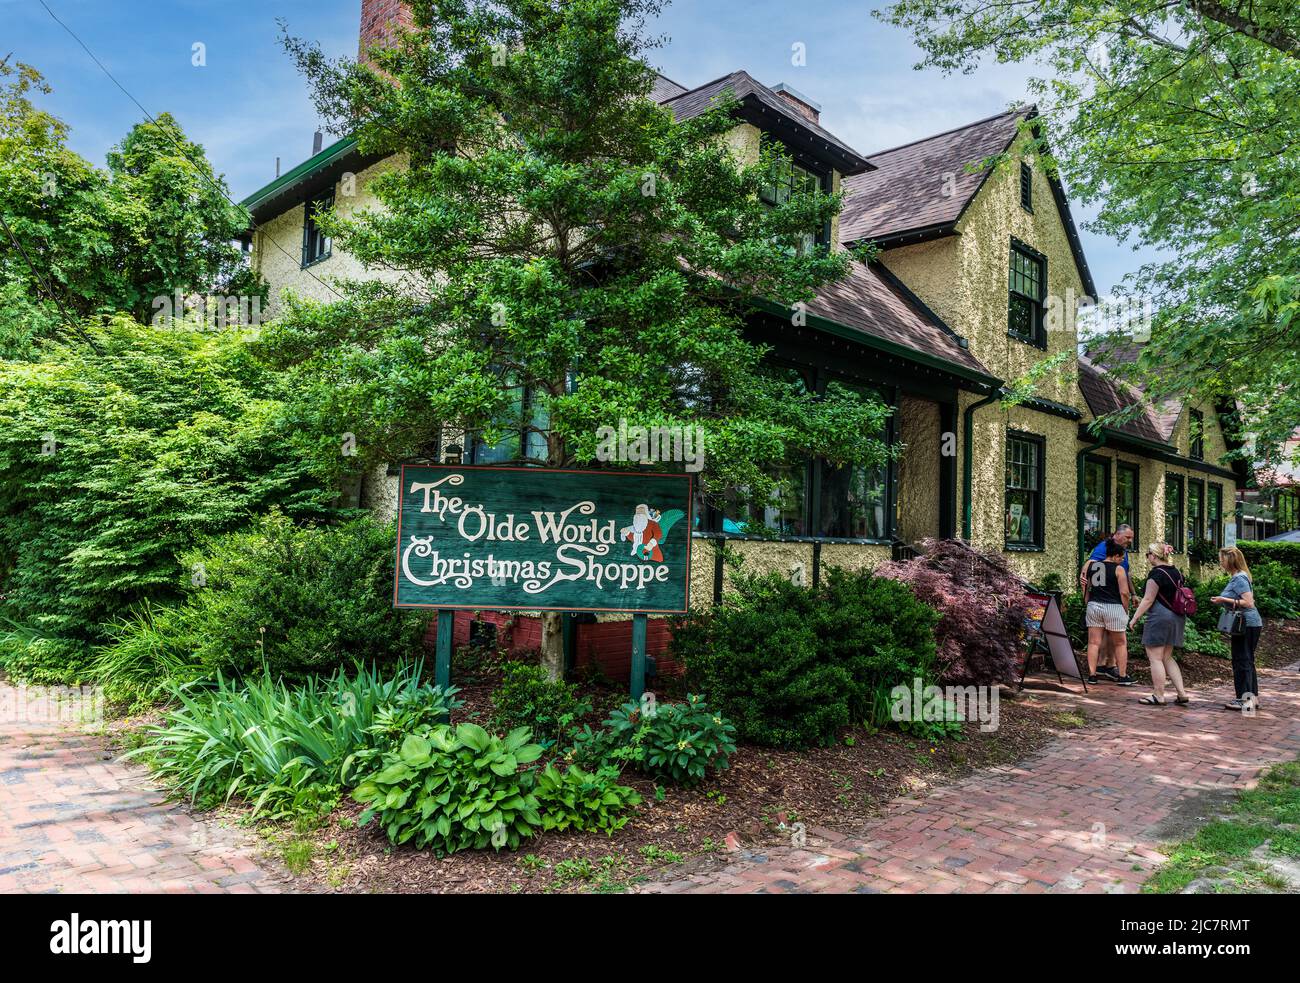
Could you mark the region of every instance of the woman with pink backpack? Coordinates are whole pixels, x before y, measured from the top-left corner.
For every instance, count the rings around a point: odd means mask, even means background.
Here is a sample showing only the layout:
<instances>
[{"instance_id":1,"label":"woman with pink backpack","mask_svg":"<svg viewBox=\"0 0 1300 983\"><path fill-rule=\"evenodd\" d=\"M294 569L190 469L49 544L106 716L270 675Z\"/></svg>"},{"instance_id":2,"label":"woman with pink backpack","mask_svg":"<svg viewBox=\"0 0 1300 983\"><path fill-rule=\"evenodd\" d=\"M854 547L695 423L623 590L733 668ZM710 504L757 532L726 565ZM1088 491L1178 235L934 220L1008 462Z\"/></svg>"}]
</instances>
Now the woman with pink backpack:
<instances>
[{"instance_id":1,"label":"woman with pink backpack","mask_svg":"<svg viewBox=\"0 0 1300 983\"><path fill-rule=\"evenodd\" d=\"M1166 678L1173 683L1177 694L1175 702L1181 706L1189 703L1179 667L1174 657L1174 648L1184 645L1185 617L1196 612L1195 594L1185 584L1182 572L1169 561L1174 549L1167 543L1151 543L1146 555L1151 567L1142 599L1129 624L1131 630L1144 615L1147 619L1143 629L1142 640L1149 662L1153 688L1153 694L1138 701L1146 706L1165 706Z\"/></svg>"}]
</instances>

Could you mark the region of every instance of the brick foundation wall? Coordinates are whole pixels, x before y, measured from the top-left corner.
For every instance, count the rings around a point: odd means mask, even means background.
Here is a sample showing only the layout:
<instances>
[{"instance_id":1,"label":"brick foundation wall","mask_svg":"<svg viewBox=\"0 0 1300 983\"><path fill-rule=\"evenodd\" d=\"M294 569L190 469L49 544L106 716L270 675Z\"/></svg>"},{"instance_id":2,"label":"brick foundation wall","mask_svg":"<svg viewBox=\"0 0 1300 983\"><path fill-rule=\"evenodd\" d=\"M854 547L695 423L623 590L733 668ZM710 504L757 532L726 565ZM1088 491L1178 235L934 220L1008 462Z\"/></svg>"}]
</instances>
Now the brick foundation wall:
<instances>
[{"instance_id":1,"label":"brick foundation wall","mask_svg":"<svg viewBox=\"0 0 1300 983\"><path fill-rule=\"evenodd\" d=\"M595 663L606 676L616 681L628 679L631 670L632 622L628 619L576 625L575 667L579 669ZM541 618L534 615L518 615L507 612L477 611L477 620L497 626L497 642L513 653L539 649L541 642ZM661 674L679 675L683 668L665 654L671 638L670 619L650 617L647 623L646 653L655 657L657 670ZM472 622L476 619L476 612L457 610L454 617L453 648L470 644ZM436 646L436 619L430 623L425 644L431 650Z\"/></svg>"}]
</instances>

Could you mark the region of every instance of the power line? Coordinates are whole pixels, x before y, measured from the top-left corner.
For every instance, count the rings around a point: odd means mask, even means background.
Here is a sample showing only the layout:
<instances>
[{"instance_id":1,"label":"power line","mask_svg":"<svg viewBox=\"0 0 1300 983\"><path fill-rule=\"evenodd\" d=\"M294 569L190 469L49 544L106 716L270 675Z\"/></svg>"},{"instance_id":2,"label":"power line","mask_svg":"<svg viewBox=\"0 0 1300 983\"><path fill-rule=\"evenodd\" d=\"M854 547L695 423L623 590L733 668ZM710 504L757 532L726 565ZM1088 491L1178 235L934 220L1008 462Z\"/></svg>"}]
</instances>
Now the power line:
<instances>
[{"instance_id":1,"label":"power line","mask_svg":"<svg viewBox=\"0 0 1300 983\"><path fill-rule=\"evenodd\" d=\"M118 81L80 37L65 23L58 17L44 0L38 0L54 21L71 36L105 75L140 111L147 119L162 131L186 160L193 165L201 177L219 194L232 205L240 207L215 181L209 178L205 170L188 157L185 150L175 138L169 129L161 127L155 117ZM340 299L346 299L339 292L308 269L303 268L305 273ZM263 240L270 239L271 243L288 258L295 259L295 257L271 237L264 235ZM250 214L249 220L253 232L262 231Z\"/></svg>"},{"instance_id":2,"label":"power line","mask_svg":"<svg viewBox=\"0 0 1300 983\"><path fill-rule=\"evenodd\" d=\"M90 346L99 355L100 350L94 340L80 323L67 312L53 289L52 281L47 280L38 270L25 248L3 216L3 212L0 212L0 222L9 238L26 263L30 271L45 295L45 299L54 304L61 316Z\"/></svg>"}]
</instances>

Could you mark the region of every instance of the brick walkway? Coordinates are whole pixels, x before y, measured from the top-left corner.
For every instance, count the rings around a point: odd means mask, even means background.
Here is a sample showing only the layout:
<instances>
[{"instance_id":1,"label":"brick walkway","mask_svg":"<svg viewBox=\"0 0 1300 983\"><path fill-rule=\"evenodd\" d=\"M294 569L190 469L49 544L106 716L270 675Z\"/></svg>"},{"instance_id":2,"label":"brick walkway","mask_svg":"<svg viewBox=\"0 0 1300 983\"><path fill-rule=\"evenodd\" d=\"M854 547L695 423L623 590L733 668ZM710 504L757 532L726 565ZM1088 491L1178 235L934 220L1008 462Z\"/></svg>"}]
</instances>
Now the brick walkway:
<instances>
[{"instance_id":1,"label":"brick walkway","mask_svg":"<svg viewBox=\"0 0 1300 983\"><path fill-rule=\"evenodd\" d=\"M1191 707L1144 708L1134 702L1145 691L1103 684L1084 696L1041 691L1040 697L1064 709L1083 708L1093 726L1069 733L1020 765L988 769L918 800L903 798L891 803L884 816L856 835L809 828L804 849L776 848L761 854L739 852L737 860L722 869L640 887L643 892L708 893L900 892L905 893L1133 893L1162 858L1158 844L1184 836L1268 765L1300 756L1300 664L1284 670L1260 671L1265 703L1253 719L1221 709L1222 700L1233 696L1229 686L1197 694Z\"/></svg>"},{"instance_id":2,"label":"brick walkway","mask_svg":"<svg viewBox=\"0 0 1300 983\"><path fill-rule=\"evenodd\" d=\"M282 881L253 859L255 842L250 835L212 821L196 820L175 803L165 803L141 767L116 762L106 749L104 738L89 732L85 721L94 717L95 706L88 700L52 700L48 694L20 689L0 682L0 893L109 893L118 892L211 893L266 893L278 891Z\"/></svg>"}]
</instances>

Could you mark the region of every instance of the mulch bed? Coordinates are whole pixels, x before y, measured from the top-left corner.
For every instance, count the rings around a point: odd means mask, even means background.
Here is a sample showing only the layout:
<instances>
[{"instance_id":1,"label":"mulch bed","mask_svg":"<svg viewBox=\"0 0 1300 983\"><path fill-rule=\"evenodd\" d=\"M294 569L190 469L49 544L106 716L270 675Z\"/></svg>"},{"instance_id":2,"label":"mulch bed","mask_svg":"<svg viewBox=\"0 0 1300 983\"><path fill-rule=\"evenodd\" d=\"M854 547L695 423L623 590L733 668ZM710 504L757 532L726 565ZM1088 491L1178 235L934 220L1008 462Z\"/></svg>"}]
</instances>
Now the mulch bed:
<instances>
[{"instance_id":1,"label":"mulch bed","mask_svg":"<svg viewBox=\"0 0 1300 983\"><path fill-rule=\"evenodd\" d=\"M637 788L644 800L627 825L611 836L589 832L547 833L513 852L465 851L443 859L426 850L393 846L376 827L355 825L363 808L347 799L320 827L303 834L281 830L271 837L282 844L285 835L311 840L315 847L300 883L304 889L353 893L397 893L622 892L641 881L661 879L683 869L701 870L726 861L731 849L790 844L794 825L858 831L899 795L916 796L986 767L1020 762L1060 733L1088 724L1082 714L1038 701L1032 689L1017 695L1003 688L998 732L982 734L975 723L967 724L962 739L929 743L892 730L870 733L860 728L845 731L836 745L794 752L741 745L729 769L697 789L661 788L628 770L622 781ZM489 720L498 671L494 664L457 665L464 703L452 722ZM1264 634L1257 662L1263 668L1293 663L1300 652L1300 623L1272 623ZM1231 678L1231 664L1226 660L1189 652L1181 662L1187 684L1200 688ZM595 705L592 724L625 698L622 690L606 681L587 680L583 688ZM1130 672L1143 683L1149 682L1145 657L1131 658ZM674 680L659 680L656 689L664 699L675 697Z\"/></svg>"},{"instance_id":2,"label":"mulch bed","mask_svg":"<svg viewBox=\"0 0 1300 983\"><path fill-rule=\"evenodd\" d=\"M930 743L890 730L872 734L860 728L845 731L836 745L795 752L741 745L727 770L698 789L661 788L627 770L622 781L638 789L644 800L628 824L610 837L592 832L547 833L515 852L467 851L442 859L428 851L392 846L377 828L355 826L362 807L347 801L312 838L329 848L316 854L312 873L331 890L350 892L420 893L621 891L640 880L657 879L683 860L706 865L714 854L719 862L738 844L748 848L791 843L793 825L858 830L898 795L917 795L987 766L1018 762L1062 731L1084 725L1083 718L1038 702L1031 691L1015 697L1004 688L997 733L981 733L975 723L968 724L962 739ZM491 682L485 681L462 689L466 705L454 717L482 721L490 715ZM625 697L613 688L591 688L599 709L616 704Z\"/></svg>"}]
</instances>

